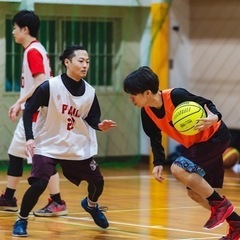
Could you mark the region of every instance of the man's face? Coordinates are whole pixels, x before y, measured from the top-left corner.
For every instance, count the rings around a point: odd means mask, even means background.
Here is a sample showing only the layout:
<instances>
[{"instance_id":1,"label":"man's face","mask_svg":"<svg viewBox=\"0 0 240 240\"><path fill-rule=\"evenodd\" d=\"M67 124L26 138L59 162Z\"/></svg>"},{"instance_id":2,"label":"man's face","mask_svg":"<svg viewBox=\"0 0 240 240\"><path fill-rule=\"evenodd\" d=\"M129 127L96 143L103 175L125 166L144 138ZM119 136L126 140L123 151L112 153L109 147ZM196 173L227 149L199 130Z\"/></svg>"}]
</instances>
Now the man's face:
<instances>
[{"instance_id":1,"label":"man's face","mask_svg":"<svg viewBox=\"0 0 240 240\"><path fill-rule=\"evenodd\" d=\"M136 95L130 94L129 95L130 99L135 106L140 107L149 106L147 105L148 99L148 95L146 90L144 93L134 94Z\"/></svg>"},{"instance_id":2,"label":"man's face","mask_svg":"<svg viewBox=\"0 0 240 240\"><path fill-rule=\"evenodd\" d=\"M66 59L65 62L65 63L67 70L67 75L73 79L75 80L79 80L86 77L89 67L90 61L88 53L84 50L77 50L75 51L74 52L75 56L70 60Z\"/></svg>"},{"instance_id":3,"label":"man's face","mask_svg":"<svg viewBox=\"0 0 240 240\"><path fill-rule=\"evenodd\" d=\"M12 33L14 38L15 42L21 44L24 42L25 37L25 33L26 29L25 28L21 28L16 24L14 24Z\"/></svg>"}]
</instances>

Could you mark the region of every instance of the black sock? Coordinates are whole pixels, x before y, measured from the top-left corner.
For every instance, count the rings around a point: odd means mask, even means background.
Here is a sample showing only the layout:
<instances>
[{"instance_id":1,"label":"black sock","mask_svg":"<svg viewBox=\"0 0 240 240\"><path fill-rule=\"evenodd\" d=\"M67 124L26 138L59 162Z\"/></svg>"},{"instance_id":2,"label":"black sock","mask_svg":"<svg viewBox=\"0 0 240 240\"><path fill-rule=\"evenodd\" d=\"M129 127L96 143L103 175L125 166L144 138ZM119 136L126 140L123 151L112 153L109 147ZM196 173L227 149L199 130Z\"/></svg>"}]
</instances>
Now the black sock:
<instances>
[{"instance_id":1,"label":"black sock","mask_svg":"<svg viewBox=\"0 0 240 240\"><path fill-rule=\"evenodd\" d=\"M51 199L56 202L60 205L63 205L62 200L60 194L61 193L59 193L52 195L51 193L50 195Z\"/></svg>"},{"instance_id":2,"label":"black sock","mask_svg":"<svg viewBox=\"0 0 240 240\"><path fill-rule=\"evenodd\" d=\"M4 195L5 198L11 200L13 199L16 189L6 188Z\"/></svg>"},{"instance_id":3,"label":"black sock","mask_svg":"<svg viewBox=\"0 0 240 240\"><path fill-rule=\"evenodd\" d=\"M221 201L224 199L214 190L213 194L206 199L209 201Z\"/></svg>"},{"instance_id":4,"label":"black sock","mask_svg":"<svg viewBox=\"0 0 240 240\"><path fill-rule=\"evenodd\" d=\"M233 212L230 216L226 218L228 222L229 221L240 221L240 216L235 212Z\"/></svg>"}]
</instances>

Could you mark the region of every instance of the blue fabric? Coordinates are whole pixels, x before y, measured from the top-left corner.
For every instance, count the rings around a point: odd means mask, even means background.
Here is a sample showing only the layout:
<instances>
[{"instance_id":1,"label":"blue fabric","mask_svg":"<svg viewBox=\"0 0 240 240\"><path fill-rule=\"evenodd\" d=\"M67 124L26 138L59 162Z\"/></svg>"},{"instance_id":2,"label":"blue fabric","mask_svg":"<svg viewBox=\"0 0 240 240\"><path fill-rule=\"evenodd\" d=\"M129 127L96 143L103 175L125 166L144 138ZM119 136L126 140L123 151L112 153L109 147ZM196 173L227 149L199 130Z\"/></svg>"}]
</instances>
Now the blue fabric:
<instances>
[{"instance_id":1,"label":"blue fabric","mask_svg":"<svg viewBox=\"0 0 240 240\"><path fill-rule=\"evenodd\" d=\"M188 159L182 156L179 157L172 163L182 168L188 172L192 173L196 173L200 175L202 177L206 174L204 170L200 167Z\"/></svg>"}]
</instances>

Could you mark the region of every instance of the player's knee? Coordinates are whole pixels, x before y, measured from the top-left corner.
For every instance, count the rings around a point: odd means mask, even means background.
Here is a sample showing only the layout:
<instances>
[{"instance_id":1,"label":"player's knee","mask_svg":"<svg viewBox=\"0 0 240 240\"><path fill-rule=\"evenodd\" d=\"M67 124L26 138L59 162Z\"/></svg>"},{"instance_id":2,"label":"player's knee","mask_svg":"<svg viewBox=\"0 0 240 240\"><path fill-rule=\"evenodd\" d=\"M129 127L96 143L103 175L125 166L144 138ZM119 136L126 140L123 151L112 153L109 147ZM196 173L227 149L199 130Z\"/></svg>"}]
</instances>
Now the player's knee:
<instances>
[{"instance_id":1,"label":"player's knee","mask_svg":"<svg viewBox=\"0 0 240 240\"><path fill-rule=\"evenodd\" d=\"M172 174L173 174L177 179L179 175L182 174L182 169L177 165L173 163L170 168Z\"/></svg>"},{"instance_id":2,"label":"player's knee","mask_svg":"<svg viewBox=\"0 0 240 240\"><path fill-rule=\"evenodd\" d=\"M9 176L20 177L21 177L23 173L23 159L9 154L9 161L10 159L7 173Z\"/></svg>"},{"instance_id":3,"label":"player's knee","mask_svg":"<svg viewBox=\"0 0 240 240\"><path fill-rule=\"evenodd\" d=\"M41 195L44 192L47 187L49 181L44 179L34 178L29 178L29 185L30 183L32 190L33 188L35 192L39 194L37 195Z\"/></svg>"}]
</instances>

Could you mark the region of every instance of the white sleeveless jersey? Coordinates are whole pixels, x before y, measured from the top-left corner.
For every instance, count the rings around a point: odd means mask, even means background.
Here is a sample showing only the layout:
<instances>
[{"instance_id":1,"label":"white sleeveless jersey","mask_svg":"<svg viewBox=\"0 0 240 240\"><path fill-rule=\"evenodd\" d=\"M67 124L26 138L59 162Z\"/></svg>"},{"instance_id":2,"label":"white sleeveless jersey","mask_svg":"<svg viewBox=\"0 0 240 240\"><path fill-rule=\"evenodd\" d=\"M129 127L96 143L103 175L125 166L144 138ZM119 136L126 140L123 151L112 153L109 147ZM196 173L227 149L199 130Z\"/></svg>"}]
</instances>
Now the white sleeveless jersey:
<instances>
[{"instance_id":1,"label":"white sleeveless jersey","mask_svg":"<svg viewBox=\"0 0 240 240\"><path fill-rule=\"evenodd\" d=\"M72 160L85 160L97 154L98 148L96 135L96 131L91 127L87 123L84 119L88 114L92 105L95 95L95 89L85 81L85 93L81 96L74 96L67 90L62 81L61 76L53 77L49 82L50 90L49 106L47 112L40 110L38 122L43 120L44 124L42 128L35 131L35 140L36 144L35 153L57 159Z\"/></svg>"},{"instance_id":2,"label":"white sleeveless jersey","mask_svg":"<svg viewBox=\"0 0 240 240\"><path fill-rule=\"evenodd\" d=\"M45 49L43 46L40 42L32 42L25 50L23 56L23 60L22 71L21 82L20 97L25 96L26 94L29 90L34 84L34 79L30 70L27 58L28 51L32 49L35 49L39 51L43 58L43 62L46 78L47 79L49 79L51 76L52 71L51 70L50 63L47 51ZM25 103L23 103L21 107L22 107L23 110L24 108Z\"/></svg>"}]
</instances>

